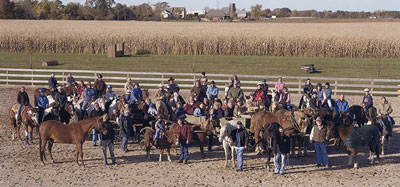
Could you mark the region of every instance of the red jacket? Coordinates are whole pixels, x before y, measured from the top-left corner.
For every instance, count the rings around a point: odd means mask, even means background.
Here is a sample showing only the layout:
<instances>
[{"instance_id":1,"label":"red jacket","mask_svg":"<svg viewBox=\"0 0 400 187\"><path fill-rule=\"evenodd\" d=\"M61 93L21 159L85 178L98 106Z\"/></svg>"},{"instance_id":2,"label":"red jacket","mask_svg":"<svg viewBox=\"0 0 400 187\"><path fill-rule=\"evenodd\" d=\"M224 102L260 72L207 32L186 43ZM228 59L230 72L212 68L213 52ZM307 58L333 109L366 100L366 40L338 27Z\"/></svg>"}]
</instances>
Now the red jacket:
<instances>
[{"instance_id":1,"label":"red jacket","mask_svg":"<svg viewBox=\"0 0 400 187\"><path fill-rule=\"evenodd\" d=\"M86 87L82 85L78 85L76 91L78 95L82 95L83 92L85 88Z\"/></svg>"},{"instance_id":2,"label":"red jacket","mask_svg":"<svg viewBox=\"0 0 400 187\"><path fill-rule=\"evenodd\" d=\"M264 94L263 90L259 89L261 90L256 90L255 93L255 100L258 101L264 100L266 97L265 96L265 92Z\"/></svg>"},{"instance_id":3,"label":"red jacket","mask_svg":"<svg viewBox=\"0 0 400 187\"><path fill-rule=\"evenodd\" d=\"M197 101L192 104L194 105L190 105L188 102L185 106L184 109L188 115L193 115L194 111L201 103L200 101Z\"/></svg>"},{"instance_id":4,"label":"red jacket","mask_svg":"<svg viewBox=\"0 0 400 187\"><path fill-rule=\"evenodd\" d=\"M191 130L189 125L187 124L183 124L183 126L178 125L176 130L179 131L179 139L185 139L189 141L191 138Z\"/></svg>"}]
</instances>

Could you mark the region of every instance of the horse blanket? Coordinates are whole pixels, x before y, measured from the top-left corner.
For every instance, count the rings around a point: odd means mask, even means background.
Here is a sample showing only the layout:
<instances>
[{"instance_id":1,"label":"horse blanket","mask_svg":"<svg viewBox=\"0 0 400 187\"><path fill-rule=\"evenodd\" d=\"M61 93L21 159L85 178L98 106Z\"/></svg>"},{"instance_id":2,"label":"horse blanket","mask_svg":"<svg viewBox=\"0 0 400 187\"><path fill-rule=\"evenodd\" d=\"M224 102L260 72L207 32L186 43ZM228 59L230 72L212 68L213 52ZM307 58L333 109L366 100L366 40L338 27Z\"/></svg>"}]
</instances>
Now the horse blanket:
<instances>
[{"instance_id":1,"label":"horse blanket","mask_svg":"<svg viewBox=\"0 0 400 187\"><path fill-rule=\"evenodd\" d=\"M345 146L351 148L353 148L359 146L367 146L374 144L379 145L379 132L378 128L373 125L365 125L365 126L354 128L351 134L346 138L345 142Z\"/></svg>"}]
</instances>

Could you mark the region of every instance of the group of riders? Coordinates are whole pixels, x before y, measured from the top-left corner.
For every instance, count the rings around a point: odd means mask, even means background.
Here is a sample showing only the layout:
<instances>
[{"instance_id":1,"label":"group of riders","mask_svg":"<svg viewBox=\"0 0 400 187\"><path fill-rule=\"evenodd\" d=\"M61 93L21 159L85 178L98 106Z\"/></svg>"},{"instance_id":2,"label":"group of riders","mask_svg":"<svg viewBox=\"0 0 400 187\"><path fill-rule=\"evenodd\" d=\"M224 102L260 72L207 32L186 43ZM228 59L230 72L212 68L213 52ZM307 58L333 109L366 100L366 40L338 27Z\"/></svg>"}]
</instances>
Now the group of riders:
<instances>
[{"instance_id":1,"label":"group of riders","mask_svg":"<svg viewBox=\"0 0 400 187\"><path fill-rule=\"evenodd\" d=\"M155 129L154 142L156 146L161 132L165 131L168 122L176 122L185 123L184 119L188 114L198 117L202 116L210 120L215 120L219 125L219 120L223 118L230 120L237 118L244 114L253 114L258 111L263 110L271 111L280 108L292 111L297 107L292 104L290 92L280 76L272 91L272 96L268 95L269 87L265 79L258 83L255 91L246 97L240 86L240 81L236 75L230 77L230 83L225 85L224 96L219 97L219 89L214 81L209 82L204 71L191 90L187 101L180 94L180 87L171 76L167 89L161 83L155 95L157 100L153 103L149 97L145 95L137 82L133 83L132 78L128 78L125 84L123 95L117 96L112 89L112 85L106 85L100 73L92 88L91 81L86 84L82 81L78 84L70 72L67 76L65 88L74 84L74 89L71 97L80 99L79 110L80 118L100 116L104 113L109 114L109 119L119 121L120 133L123 137L122 149L127 152L127 141L133 130L132 124L140 122L147 126L151 126ZM348 115L353 122L354 114L350 112L349 104L343 95L335 102L332 98L332 90L328 81L323 88L321 83L317 83L315 90L309 78L303 86L303 94L298 105L298 109L311 108L316 111L323 109L336 112L334 120L338 119L340 115ZM39 125L42 121L44 112L46 108L50 107L48 96L44 93L49 92L54 101L53 107L57 107L62 111L68 100L63 86L57 83L54 73L51 73L48 83L48 89L39 89L40 94L36 99L35 104L38 108L39 118ZM388 119L391 128L392 120L389 116L392 112L392 108L385 98L383 97L377 111L373 111L373 99L367 87L364 91L365 95L362 100L362 107L366 115L372 116L376 113ZM21 106L29 105L29 98L23 86L18 94L17 101L20 105L16 114L16 120L20 119ZM104 108L100 108L100 103L95 102L97 98L103 98L105 102ZM90 103L95 104L92 112L87 114L87 108ZM110 111L110 104L118 99L121 107L115 104ZM93 134L93 144L96 145L97 133L94 129ZM212 150L212 134L209 138L208 150Z\"/></svg>"}]
</instances>

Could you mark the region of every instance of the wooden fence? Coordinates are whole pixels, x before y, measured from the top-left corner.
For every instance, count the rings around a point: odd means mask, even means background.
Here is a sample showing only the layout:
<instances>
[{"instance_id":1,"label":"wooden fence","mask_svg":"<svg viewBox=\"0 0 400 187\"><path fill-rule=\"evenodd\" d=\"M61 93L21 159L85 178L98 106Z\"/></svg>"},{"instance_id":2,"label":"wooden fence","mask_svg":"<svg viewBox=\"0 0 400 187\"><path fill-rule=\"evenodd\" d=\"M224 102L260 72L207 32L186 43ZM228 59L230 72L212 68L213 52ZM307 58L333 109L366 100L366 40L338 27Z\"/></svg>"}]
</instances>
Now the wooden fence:
<instances>
[{"instance_id":1,"label":"wooden fence","mask_svg":"<svg viewBox=\"0 0 400 187\"><path fill-rule=\"evenodd\" d=\"M131 77L134 82L139 82L141 87L150 88L156 88L161 83L167 85L169 77L174 77L176 82L183 90L192 88L195 80L200 77L200 73L172 73L150 72L131 72L109 71L72 70L24 69L4 68L0 68L0 84L11 85L23 85L42 86L47 85L49 76L51 72L55 73L59 83L65 83L66 77L68 73L72 73L76 80L93 81L96 79L98 74L102 74L104 80L107 84L111 84L115 87L123 87L128 77ZM341 78L341 77L335 78L331 77L308 77L282 76L283 80L291 93L302 93L302 88L306 79L311 78L314 88L317 82L321 82L324 86L324 82L330 82L334 95L343 93L348 94L362 94L365 87L369 88L374 95L399 96L400 94L397 90L399 89L400 80L386 79ZM257 83L266 78L270 88L273 87L279 76L247 75L241 75L237 75L241 82L241 88L245 91L253 91L256 87ZM209 81L214 80L222 93L224 85L230 82L231 74L207 74Z\"/></svg>"}]
</instances>

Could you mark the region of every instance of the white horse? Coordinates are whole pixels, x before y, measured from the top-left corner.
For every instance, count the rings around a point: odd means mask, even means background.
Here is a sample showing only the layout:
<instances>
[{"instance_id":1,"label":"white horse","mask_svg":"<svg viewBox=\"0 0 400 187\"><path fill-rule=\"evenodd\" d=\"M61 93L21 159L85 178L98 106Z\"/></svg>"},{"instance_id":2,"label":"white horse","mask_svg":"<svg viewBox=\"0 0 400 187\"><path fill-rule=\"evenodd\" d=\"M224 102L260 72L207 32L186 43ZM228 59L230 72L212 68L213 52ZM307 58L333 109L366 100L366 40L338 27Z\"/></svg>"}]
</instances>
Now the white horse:
<instances>
[{"instance_id":1,"label":"white horse","mask_svg":"<svg viewBox=\"0 0 400 187\"><path fill-rule=\"evenodd\" d=\"M228 161L228 155L229 147L232 155L231 161L232 159L233 167L235 167L235 163L234 154L235 153L234 146L232 146L232 143L233 141L231 137L231 133L235 128L236 130L236 125L237 121L231 120L233 121L230 121L225 124L221 124L221 126L219 140L222 144L223 142L223 146L225 154L225 165L223 166L227 167Z\"/></svg>"}]
</instances>

